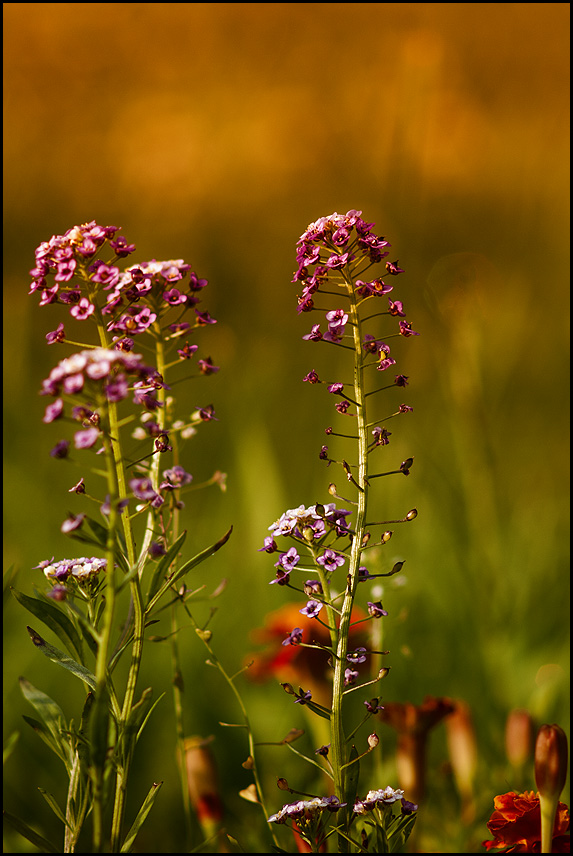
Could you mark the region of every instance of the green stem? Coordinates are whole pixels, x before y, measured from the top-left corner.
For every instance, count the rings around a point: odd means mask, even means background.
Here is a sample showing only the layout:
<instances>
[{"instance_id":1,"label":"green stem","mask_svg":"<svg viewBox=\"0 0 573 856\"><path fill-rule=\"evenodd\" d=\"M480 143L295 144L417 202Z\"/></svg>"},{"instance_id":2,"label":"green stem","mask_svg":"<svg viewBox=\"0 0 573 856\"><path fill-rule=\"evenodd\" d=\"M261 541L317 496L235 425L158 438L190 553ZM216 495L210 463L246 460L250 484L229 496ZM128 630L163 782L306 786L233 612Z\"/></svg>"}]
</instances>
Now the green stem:
<instances>
[{"instance_id":1,"label":"green stem","mask_svg":"<svg viewBox=\"0 0 573 856\"><path fill-rule=\"evenodd\" d=\"M367 449L368 445L361 336L361 325L358 313L357 301L351 277L345 276L350 301L349 318L353 333L355 358L354 367L354 398L356 402L356 410L358 441L358 473L357 477L358 495L356 523L349 564L348 582L342 605L334 672L331 723L331 754L335 780L335 792L341 801L346 801L346 792L347 770L344 766L348 761L343 719L343 696L348 640L352 609L356 591L365 527L368 493L367 466ZM344 835L338 835L339 852L348 852L348 841Z\"/></svg>"}]
</instances>

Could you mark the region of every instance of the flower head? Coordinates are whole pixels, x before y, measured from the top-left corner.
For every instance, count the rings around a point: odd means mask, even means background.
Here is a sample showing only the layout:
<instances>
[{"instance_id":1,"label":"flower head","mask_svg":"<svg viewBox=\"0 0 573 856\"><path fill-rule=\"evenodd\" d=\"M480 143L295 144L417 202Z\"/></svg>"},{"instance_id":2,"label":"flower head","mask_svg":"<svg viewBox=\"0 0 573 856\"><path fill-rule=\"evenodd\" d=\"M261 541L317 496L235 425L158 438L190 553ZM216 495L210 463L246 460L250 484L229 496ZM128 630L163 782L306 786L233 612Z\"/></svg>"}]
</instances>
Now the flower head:
<instances>
[{"instance_id":1,"label":"flower head","mask_svg":"<svg viewBox=\"0 0 573 856\"><path fill-rule=\"evenodd\" d=\"M539 796L530 791L522 793L512 792L496 796L494 800L494 811L486 825L494 839L481 842L487 850L503 848L504 852L524 853L541 852L541 817ZM553 833L552 852L570 852L570 840L569 835L570 819L568 807L564 803L559 803Z\"/></svg>"}]
</instances>

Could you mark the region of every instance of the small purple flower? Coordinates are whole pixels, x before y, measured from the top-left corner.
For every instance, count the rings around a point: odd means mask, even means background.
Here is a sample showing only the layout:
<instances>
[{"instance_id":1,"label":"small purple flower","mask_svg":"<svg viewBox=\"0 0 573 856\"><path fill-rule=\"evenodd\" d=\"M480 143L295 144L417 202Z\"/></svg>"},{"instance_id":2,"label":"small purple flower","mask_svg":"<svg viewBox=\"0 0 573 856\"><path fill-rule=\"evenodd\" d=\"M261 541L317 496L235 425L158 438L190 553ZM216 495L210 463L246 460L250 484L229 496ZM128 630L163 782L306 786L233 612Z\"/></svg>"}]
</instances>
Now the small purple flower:
<instances>
[{"instance_id":1,"label":"small purple flower","mask_svg":"<svg viewBox=\"0 0 573 856\"><path fill-rule=\"evenodd\" d=\"M323 603L315 600L309 600L306 606L298 611L310 618L316 618L323 607Z\"/></svg>"},{"instance_id":2,"label":"small purple flower","mask_svg":"<svg viewBox=\"0 0 573 856\"><path fill-rule=\"evenodd\" d=\"M76 449L85 449L93 447L97 441L100 435L100 430L94 427L79 431L74 434L74 445Z\"/></svg>"},{"instance_id":3,"label":"small purple flower","mask_svg":"<svg viewBox=\"0 0 573 856\"><path fill-rule=\"evenodd\" d=\"M82 477L77 484L72 487L68 492L74 492L77 494L85 494L85 489L84 478Z\"/></svg>"},{"instance_id":4,"label":"small purple flower","mask_svg":"<svg viewBox=\"0 0 573 856\"><path fill-rule=\"evenodd\" d=\"M375 698L368 701L369 700L363 702L368 712L375 714L376 713L385 708L381 705L379 705L379 698Z\"/></svg>"},{"instance_id":5,"label":"small purple flower","mask_svg":"<svg viewBox=\"0 0 573 856\"><path fill-rule=\"evenodd\" d=\"M204 360L200 359L197 363L201 373L206 376L216 373L221 369L214 365L210 357L208 357Z\"/></svg>"},{"instance_id":6,"label":"small purple flower","mask_svg":"<svg viewBox=\"0 0 573 856\"><path fill-rule=\"evenodd\" d=\"M325 571L333 571L345 564L345 557L342 555L332 550L327 548L321 556L317 558L317 563L323 566Z\"/></svg>"},{"instance_id":7,"label":"small purple flower","mask_svg":"<svg viewBox=\"0 0 573 856\"><path fill-rule=\"evenodd\" d=\"M366 661L366 657L367 649L363 647L359 647L352 652L347 652L347 661L355 665L362 663Z\"/></svg>"},{"instance_id":8,"label":"small purple flower","mask_svg":"<svg viewBox=\"0 0 573 856\"><path fill-rule=\"evenodd\" d=\"M165 470L163 473L164 480L160 486L160 489L174 489L192 483L193 476L187 472L180 466L174 466L173 468Z\"/></svg>"},{"instance_id":9,"label":"small purple flower","mask_svg":"<svg viewBox=\"0 0 573 856\"><path fill-rule=\"evenodd\" d=\"M315 370L313 369L303 378L303 382L308 382L314 384L320 383L319 377Z\"/></svg>"},{"instance_id":10,"label":"small purple flower","mask_svg":"<svg viewBox=\"0 0 573 856\"><path fill-rule=\"evenodd\" d=\"M323 445L319 454L319 459L322 460L328 460L328 446L324 445Z\"/></svg>"},{"instance_id":11,"label":"small purple flower","mask_svg":"<svg viewBox=\"0 0 573 856\"><path fill-rule=\"evenodd\" d=\"M399 324L400 331L400 335L405 337L416 336L420 335L420 333L413 330L410 322L400 321Z\"/></svg>"},{"instance_id":12,"label":"small purple flower","mask_svg":"<svg viewBox=\"0 0 573 856\"><path fill-rule=\"evenodd\" d=\"M351 686L355 685L356 681L359 676L359 671L346 668L345 671L344 686Z\"/></svg>"},{"instance_id":13,"label":"small purple flower","mask_svg":"<svg viewBox=\"0 0 573 856\"><path fill-rule=\"evenodd\" d=\"M290 570L285 570L282 568L278 568L275 579L271 580L269 584L277 584L281 586L288 585L290 578Z\"/></svg>"},{"instance_id":14,"label":"small purple flower","mask_svg":"<svg viewBox=\"0 0 573 856\"><path fill-rule=\"evenodd\" d=\"M319 580L307 580L304 584L304 593L309 597L323 594L323 590L322 585Z\"/></svg>"},{"instance_id":15,"label":"small purple flower","mask_svg":"<svg viewBox=\"0 0 573 856\"><path fill-rule=\"evenodd\" d=\"M183 347L184 348L178 349L177 353L181 359L191 359L193 355L197 350L198 346L194 344L190 346L187 341Z\"/></svg>"},{"instance_id":16,"label":"small purple flower","mask_svg":"<svg viewBox=\"0 0 573 856\"><path fill-rule=\"evenodd\" d=\"M136 498L145 501L154 499L157 495L149 478L134 478L129 481L130 488Z\"/></svg>"},{"instance_id":17,"label":"small purple flower","mask_svg":"<svg viewBox=\"0 0 573 856\"><path fill-rule=\"evenodd\" d=\"M281 642L283 646L289 645L298 646L302 641L303 635L303 631L300 627L295 627L290 633L286 639Z\"/></svg>"},{"instance_id":18,"label":"small purple flower","mask_svg":"<svg viewBox=\"0 0 573 856\"><path fill-rule=\"evenodd\" d=\"M177 288L174 287L169 290L163 293L163 298L168 304L173 306L186 303L188 298L188 296L180 292Z\"/></svg>"},{"instance_id":19,"label":"small purple flower","mask_svg":"<svg viewBox=\"0 0 573 856\"><path fill-rule=\"evenodd\" d=\"M196 321L197 326L204 326L210 324L216 324L217 320L213 318L207 311L201 313L197 310L194 310L197 316Z\"/></svg>"},{"instance_id":20,"label":"small purple flower","mask_svg":"<svg viewBox=\"0 0 573 856\"><path fill-rule=\"evenodd\" d=\"M65 335L64 324L60 323L55 331L50 332L46 334L46 338L47 344L51 344L63 342L65 339Z\"/></svg>"},{"instance_id":21,"label":"small purple flower","mask_svg":"<svg viewBox=\"0 0 573 856\"><path fill-rule=\"evenodd\" d=\"M47 592L47 597L51 598L57 602L65 601L68 594L68 589L64 586L59 584L55 584L49 592Z\"/></svg>"},{"instance_id":22,"label":"small purple flower","mask_svg":"<svg viewBox=\"0 0 573 856\"><path fill-rule=\"evenodd\" d=\"M300 692L298 698L295 699L295 703L299 703L304 706L312 697L311 691L303 691L302 688L299 688Z\"/></svg>"},{"instance_id":23,"label":"small purple flower","mask_svg":"<svg viewBox=\"0 0 573 856\"><path fill-rule=\"evenodd\" d=\"M401 375L397 375L395 378L395 385L401 387L405 387L408 383L408 376Z\"/></svg>"},{"instance_id":24,"label":"small purple flower","mask_svg":"<svg viewBox=\"0 0 573 856\"><path fill-rule=\"evenodd\" d=\"M163 545L156 541L152 541L149 546L148 551L149 556L153 559L157 559L165 555L166 551Z\"/></svg>"},{"instance_id":25,"label":"small purple flower","mask_svg":"<svg viewBox=\"0 0 573 856\"><path fill-rule=\"evenodd\" d=\"M376 602L368 602L368 612L372 617L377 618L383 617L388 615L388 611L384 610L380 601Z\"/></svg>"},{"instance_id":26,"label":"small purple flower","mask_svg":"<svg viewBox=\"0 0 573 856\"><path fill-rule=\"evenodd\" d=\"M68 440L62 440L57 443L50 452L50 455L55 458L58 459L66 458L68 455L70 443Z\"/></svg>"},{"instance_id":27,"label":"small purple flower","mask_svg":"<svg viewBox=\"0 0 573 856\"><path fill-rule=\"evenodd\" d=\"M315 754L321 755L321 756L325 757L328 755L330 747L331 744L322 745L319 749L315 750ZM337 799L336 796L335 799Z\"/></svg>"},{"instance_id":28,"label":"small purple flower","mask_svg":"<svg viewBox=\"0 0 573 856\"><path fill-rule=\"evenodd\" d=\"M281 568L288 572L292 571L300 559L295 547L291 547L287 552L281 554L277 563L275 563L275 567Z\"/></svg>"},{"instance_id":29,"label":"small purple flower","mask_svg":"<svg viewBox=\"0 0 573 856\"><path fill-rule=\"evenodd\" d=\"M263 552L271 553L276 552L278 549L277 545L272 536L267 536L264 540L264 546L258 550L260 552L265 551Z\"/></svg>"},{"instance_id":30,"label":"small purple flower","mask_svg":"<svg viewBox=\"0 0 573 856\"><path fill-rule=\"evenodd\" d=\"M95 310L95 306L85 297L80 299L79 303L71 308L70 312L72 316L76 318L76 320L85 320L91 316Z\"/></svg>"},{"instance_id":31,"label":"small purple flower","mask_svg":"<svg viewBox=\"0 0 573 856\"><path fill-rule=\"evenodd\" d=\"M63 522L61 526L61 532L65 534L69 534L77 529L80 529L87 514L83 513L77 515L72 515Z\"/></svg>"},{"instance_id":32,"label":"small purple flower","mask_svg":"<svg viewBox=\"0 0 573 856\"><path fill-rule=\"evenodd\" d=\"M386 445L390 444L389 437L391 436L391 432L388 432L385 428L377 426L372 430L372 434L375 439L375 446Z\"/></svg>"},{"instance_id":33,"label":"small purple flower","mask_svg":"<svg viewBox=\"0 0 573 856\"><path fill-rule=\"evenodd\" d=\"M343 394L344 384L341 382L336 382L331 384L327 388L328 392L334 394Z\"/></svg>"},{"instance_id":34,"label":"small purple flower","mask_svg":"<svg viewBox=\"0 0 573 856\"><path fill-rule=\"evenodd\" d=\"M401 404L399 408L399 412L401 413L412 412L414 408L405 404Z\"/></svg>"},{"instance_id":35,"label":"small purple flower","mask_svg":"<svg viewBox=\"0 0 573 856\"><path fill-rule=\"evenodd\" d=\"M52 403L47 406L45 412L43 419L44 423L48 424L52 422L61 417L64 411L64 407L62 399L58 398Z\"/></svg>"},{"instance_id":36,"label":"small purple flower","mask_svg":"<svg viewBox=\"0 0 573 856\"><path fill-rule=\"evenodd\" d=\"M399 268L398 263L398 259L394 262L386 262L386 269L390 275L397 275L405 271L403 269Z\"/></svg>"},{"instance_id":37,"label":"small purple flower","mask_svg":"<svg viewBox=\"0 0 573 856\"><path fill-rule=\"evenodd\" d=\"M389 297L389 314L394 316L398 316L405 317L405 313L403 310L403 305L401 301L397 301L393 302Z\"/></svg>"},{"instance_id":38,"label":"small purple flower","mask_svg":"<svg viewBox=\"0 0 573 856\"><path fill-rule=\"evenodd\" d=\"M346 414L350 406L350 402L347 400L343 400L335 405L336 410L340 413L342 414Z\"/></svg>"},{"instance_id":39,"label":"small purple flower","mask_svg":"<svg viewBox=\"0 0 573 856\"><path fill-rule=\"evenodd\" d=\"M322 339L323 335L320 330L320 324L312 325L311 332L308 334L301 337L306 340L314 341L318 341Z\"/></svg>"}]
</instances>

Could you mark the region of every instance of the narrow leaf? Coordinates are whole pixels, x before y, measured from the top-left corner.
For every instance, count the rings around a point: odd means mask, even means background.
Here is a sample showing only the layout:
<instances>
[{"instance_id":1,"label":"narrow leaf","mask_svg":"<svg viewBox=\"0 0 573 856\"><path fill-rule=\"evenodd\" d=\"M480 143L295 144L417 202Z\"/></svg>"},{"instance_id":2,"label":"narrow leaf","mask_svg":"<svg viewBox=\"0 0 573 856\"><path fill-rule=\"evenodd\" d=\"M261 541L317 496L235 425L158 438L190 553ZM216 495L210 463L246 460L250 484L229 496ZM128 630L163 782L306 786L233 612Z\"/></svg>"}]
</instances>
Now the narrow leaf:
<instances>
[{"instance_id":1,"label":"narrow leaf","mask_svg":"<svg viewBox=\"0 0 573 856\"><path fill-rule=\"evenodd\" d=\"M347 804L346 812L347 818L347 828L349 828L352 817L353 809L356 800L360 771L360 762L355 759L359 758L357 748L353 745L350 750L349 757L350 766L347 768L345 786L344 802Z\"/></svg>"},{"instance_id":2,"label":"narrow leaf","mask_svg":"<svg viewBox=\"0 0 573 856\"><path fill-rule=\"evenodd\" d=\"M136 818L125 839L121 848L120 852L125 853L129 853L138 833L142 826L153 805L155 799L163 782L153 784L144 801L138 813Z\"/></svg>"},{"instance_id":3,"label":"narrow leaf","mask_svg":"<svg viewBox=\"0 0 573 856\"><path fill-rule=\"evenodd\" d=\"M96 679L94 674L67 655L50 645L35 631L30 627L26 628L35 646L49 659L66 669L86 683L91 689L96 690Z\"/></svg>"},{"instance_id":4,"label":"narrow leaf","mask_svg":"<svg viewBox=\"0 0 573 856\"><path fill-rule=\"evenodd\" d=\"M65 825L69 827L70 826L62 810L58 804L55 798L52 794L40 787L37 788L46 801L58 819Z\"/></svg>"},{"instance_id":5,"label":"narrow leaf","mask_svg":"<svg viewBox=\"0 0 573 856\"><path fill-rule=\"evenodd\" d=\"M64 763L67 771L69 768L69 764L62 745L61 741L57 741L49 730L44 724L33 718L26 715L22 715L24 720L46 744L60 759Z\"/></svg>"},{"instance_id":6,"label":"narrow leaf","mask_svg":"<svg viewBox=\"0 0 573 856\"><path fill-rule=\"evenodd\" d=\"M55 847L52 843L29 827L24 821L4 810L3 815L6 821L21 835L39 849L42 853L61 853L61 847Z\"/></svg>"},{"instance_id":7,"label":"narrow leaf","mask_svg":"<svg viewBox=\"0 0 573 856\"><path fill-rule=\"evenodd\" d=\"M3 765L8 760L14 749L19 738L19 732L15 731L10 736L7 741L3 751Z\"/></svg>"},{"instance_id":8,"label":"narrow leaf","mask_svg":"<svg viewBox=\"0 0 573 856\"><path fill-rule=\"evenodd\" d=\"M185 531L178 537L158 563L151 576L150 582L147 594L148 603L157 590L164 575L182 547L188 533Z\"/></svg>"},{"instance_id":9,"label":"narrow leaf","mask_svg":"<svg viewBox=\"0 0 573 856\"><path fill-rule=\"evenodd\" d=\"M32 598L12 588L12 593L17 601L55 633L67 648L70 654L79 660L83 661L82 642L76 628L66 614L61 611L56 605L50 602Z\"/></svg>"},{"instance_id":10,"label":"narrow leaf","mask_svg":"<svg viewBox=\"0 0 573 856\"><path fill-rule=\"evenodd\" d=\"M230 527L227 533L218 541L213 545L186 562L170 577L164 582L148 604L146 608L146 613L148 613L167 590L184 576L188 572L211 556L221 548L228 540L234 527Z\"/></svg>"}]
</instances>

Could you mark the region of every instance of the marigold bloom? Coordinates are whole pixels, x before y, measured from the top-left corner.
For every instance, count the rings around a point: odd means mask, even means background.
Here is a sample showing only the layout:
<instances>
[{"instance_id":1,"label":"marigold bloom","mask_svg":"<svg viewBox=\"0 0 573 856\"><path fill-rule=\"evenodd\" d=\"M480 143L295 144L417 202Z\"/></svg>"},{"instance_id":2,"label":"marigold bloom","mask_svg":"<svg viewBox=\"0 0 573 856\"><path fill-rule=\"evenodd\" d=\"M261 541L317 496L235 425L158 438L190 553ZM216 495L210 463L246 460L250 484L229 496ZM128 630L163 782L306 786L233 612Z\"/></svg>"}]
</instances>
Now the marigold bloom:
<instances>
[{"instance_id":1,"label":"marigold bloom","mask_svg":"<svg viewBox=\"0 0 573 856\"><path fill-rule=\"evenodd\" d=\"M494 797L494 811L486 826L495 839L482 842L483 846L488 850L503 848L504 852L513 853L541 852L541 818L539 796L532 791L519 794L514 791ZM559 802L553 833L552 852L570 852L570 843L569 832L570 820L568 806Z\"/></svg>"}]
</instances>

